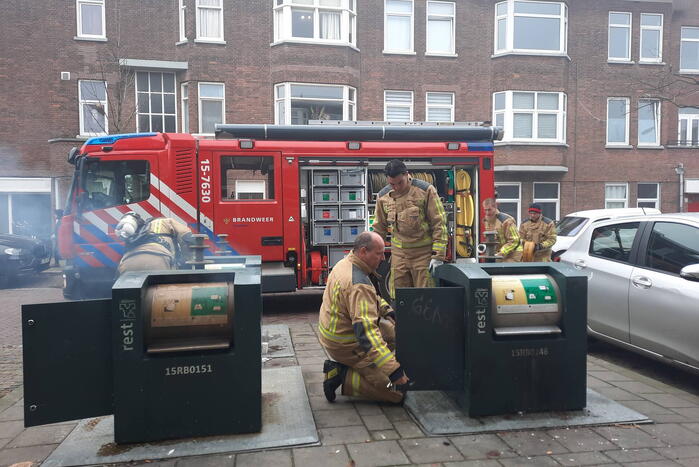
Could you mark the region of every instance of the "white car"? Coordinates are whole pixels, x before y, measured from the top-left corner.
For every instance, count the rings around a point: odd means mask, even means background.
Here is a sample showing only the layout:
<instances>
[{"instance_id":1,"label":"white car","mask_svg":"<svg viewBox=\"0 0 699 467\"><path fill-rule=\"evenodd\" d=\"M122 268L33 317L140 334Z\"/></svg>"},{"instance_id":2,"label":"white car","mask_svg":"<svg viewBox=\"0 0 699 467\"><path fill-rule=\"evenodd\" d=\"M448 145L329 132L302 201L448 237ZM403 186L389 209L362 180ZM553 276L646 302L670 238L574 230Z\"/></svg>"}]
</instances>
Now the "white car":
<instances>
[{"instance_id":1,"label":"white car","mask_svg":"<svg viewBox=\"0 0 699 467\"><path fill-rule=\"evenodd\" d=\"M625 348L694 372L699 373L699 249L699 212L623 217L598 222L587 228L560 258L560 262L576 269L588 277L588 334Z\"/></svg>"},{"instance_id":2,"label":"white car","mask_svg":"<svg viewBox=\"0 0 699 467\"><path fill-rule=\"evenodd\" d=\"M560 257L586 229L591 224L601 221L619 217L644 215L661 214L660 210L653 208L617 208L613 209L599 209L574 212L569 214L559 221L556 227L557 233L557 240L552 249L552 260L557 261Z\"/></svg>"}]
</instances>

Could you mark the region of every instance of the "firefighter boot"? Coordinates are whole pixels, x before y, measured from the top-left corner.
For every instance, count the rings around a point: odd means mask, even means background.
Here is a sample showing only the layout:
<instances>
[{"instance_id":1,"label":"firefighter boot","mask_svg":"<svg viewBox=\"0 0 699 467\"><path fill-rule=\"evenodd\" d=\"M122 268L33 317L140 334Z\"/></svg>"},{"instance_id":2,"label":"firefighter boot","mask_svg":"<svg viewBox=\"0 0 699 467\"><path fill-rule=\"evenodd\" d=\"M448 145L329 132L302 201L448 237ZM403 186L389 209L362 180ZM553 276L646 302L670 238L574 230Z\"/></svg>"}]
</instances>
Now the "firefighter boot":
<instances>
[{"instance_id":1,"label":"firefighter boot","mask_svg":"<svg viewBox=\"0 0 699 467\"><path fill-rule=\"evenodd\" d=\"M336 389L343 384L347 370L347 366L337 362L329 360L325 360L323 368L324 376L325 376L323 384L324 393L326 398L330 402L334 402L336 398Z\"/></svg>"}]
</instances>

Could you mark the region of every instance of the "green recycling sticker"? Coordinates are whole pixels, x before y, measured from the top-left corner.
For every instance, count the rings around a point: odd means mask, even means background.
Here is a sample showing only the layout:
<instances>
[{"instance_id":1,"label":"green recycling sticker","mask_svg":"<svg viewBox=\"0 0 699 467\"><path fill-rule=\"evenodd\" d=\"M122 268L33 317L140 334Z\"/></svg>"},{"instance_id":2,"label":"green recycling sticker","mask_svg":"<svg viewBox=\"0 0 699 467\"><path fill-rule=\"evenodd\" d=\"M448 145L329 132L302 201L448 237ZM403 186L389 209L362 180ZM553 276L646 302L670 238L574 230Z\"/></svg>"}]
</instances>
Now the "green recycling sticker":
<instances>
[{"instance_id":1,"label":"green recycling sticker","mask_svg":"<svg viewBox=\"0 0 699 467\"><path fill-rule=\"evenodd\" d=\"M537 279L521 279L521 283L524 289L527 299L528 305L547 304L556 304L558 301L555 290L553 286L548 278Z\"/></svg>"},{"instance_id":2,"label":"green recycling sticker","mask_svg":"<svg viewBox=\"0 0 699 467\"><path fill-rule=\"evenodd\" d=\"M191 306L191 316L200 316L223 315L227 314L228 291L228 287L218 287L196 287L192 289Z\"/></svg>"}]
</instances>

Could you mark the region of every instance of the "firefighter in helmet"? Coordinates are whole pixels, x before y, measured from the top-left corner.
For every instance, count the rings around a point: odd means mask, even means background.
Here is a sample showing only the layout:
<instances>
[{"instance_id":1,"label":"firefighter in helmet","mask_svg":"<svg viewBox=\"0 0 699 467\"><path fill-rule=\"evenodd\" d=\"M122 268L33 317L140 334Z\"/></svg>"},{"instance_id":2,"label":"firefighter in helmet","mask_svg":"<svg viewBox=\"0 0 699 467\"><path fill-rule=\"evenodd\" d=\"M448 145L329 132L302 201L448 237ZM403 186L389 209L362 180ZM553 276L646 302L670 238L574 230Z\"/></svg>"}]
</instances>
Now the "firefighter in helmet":
<instances>
[{"instance_id":1,"label":"firefighter in helmet","mask_svg":"<svg viewBox=\"0 0 699 467\"><path fill-rule=\"evenodd\" d=\"M516 221L513 217L505 213L500 212L497 207L497 201L493 198L487 198L482 203L485 215L484 220L484 232L492 231L496 232L498 244L495 250L497 255L504 257L497 262L520 262L523 250L520 239Z\"/></svg>"},{"instance_id":2,"label":"firefighter in helmet","mask_svg":"<svg viewBox=\"0 0 699 467\"><path fill-rule=\"evenodd\" d=\"M526 245L527 242L534 242L534 249L532 261L537 262L551 262L552 247L555 243L557 238L556 228L552 220L542 215L542 209L540 203L531 203L528 210L529 219L521 224L519 230L519 234L522 242Z\"/></svg>"},{"instance_id":3,"label":"firefighter in helmet","mask_svg":"<svg viewBox=\"0 0 699 467\"><path fill-rule=\"evenodd\" d=\"M376 269L384 258L384 240L375 232L362 232L355 239L352 251L334 266L328 278L321 306L318 326L321 344L332 360L326 360L323 369L325 376L323 387L328 402L335 401L337 388L342 386L342 394L395 403L402 401L404 394L395 387L407 384L409 380L395 356L395 315L387 302L380 297L375 275Z\"/></svg>"},{"instance_id":4,"label":"firefighter in helmet","mask_svg":"<svg viewBox=\"0 0 699 467\"><path fill-rule=\"evenodd\" d=\"M430 271L442 264L445 258L447 242L446 213L435 187L428 183L411 177L406 166L401 160L393 159L386 164L384 171L389 184L378 192L373 228L385 241L390 228L391 234L391 274L389 286L391 297L395 299L395 287L428 287L433 285Z\"/></svg>"},{"instance_id":5,"label":"firefighter in helmet","mask_svg":"<svg viewBox=\"0 0 699 467\"><path fill-rule=\"evenodd\" d=\"M127 271L160 270L176 269L176 260L182 255L188 255L192 237L190 229L180 222L170 218L160 217L144 221L139 214L132 211L123 215L115 229L117 236L125 242L125 252L118 266L119 275Z\"/></svg>"}]
</instances>

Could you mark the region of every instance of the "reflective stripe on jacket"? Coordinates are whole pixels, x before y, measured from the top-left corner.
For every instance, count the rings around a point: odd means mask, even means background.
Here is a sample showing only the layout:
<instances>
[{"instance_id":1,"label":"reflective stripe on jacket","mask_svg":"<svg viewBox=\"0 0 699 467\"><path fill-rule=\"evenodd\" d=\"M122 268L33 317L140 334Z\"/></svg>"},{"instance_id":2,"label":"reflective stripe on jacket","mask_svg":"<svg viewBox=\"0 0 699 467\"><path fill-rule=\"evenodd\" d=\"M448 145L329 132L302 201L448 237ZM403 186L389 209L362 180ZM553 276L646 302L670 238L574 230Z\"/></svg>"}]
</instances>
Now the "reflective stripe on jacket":
<instances>
[{"instance_id":1,"label":"reflective stripe on jacket","mask_svg":"<svg viewBox=\"0 0 699 467\"><path fill-rule=\"evenodd\" d=\"M358 353L388 376L400 367L393 352L389 350L381 334L378 324L379 317L391 311L386 301L380 298L369 276L371 272L367 265L351 253L334 266L329 276L320 311L319 324L320 340L324 347L334 349L348 349Z\"/></svg>"},{"instance_id":2,"label":"reflective stripe on jacket","mask_svg":"<svg viewBox=\"0 0 699 467\"><path fill-rule=\"evenodd\" d=\"M535 222L528 220L521 224L519 230L519 235L523 243L524 242L530 241L541 245L542 250L549 249L555 244L557 237L555 223L550 219L542 216L539 221Z\"/></svg>"},{"instance_id":3,"label":"reflective stripe on jacket","mask_svg":"<svg viewBox=\"0 0 699 467\"><path fill-rule=\"evenodd\" d=\"M520 240L519 233L514 218L507 214L498 212L492 220L485 218L484 221L486 231L496 231L498 240L497 253L504 257L513 252L523 250Z\"/></svg>"},{"instance_id":4,"label":"reflective stripe on jacket","mask_svg":"<svg viewBox=\"0 0 699 467\"><path fill-rule=\"evenodd\" d=\"M447 243L446 213L436 190L432 185L421 180L410 178L410 188L405 194L398 196L389 184L378 193L373 230L386 239L390 226L391 230L391 246L399 248L415 248L431 245L435 258L444 259Z\"/></svg>"}]
</instances>

